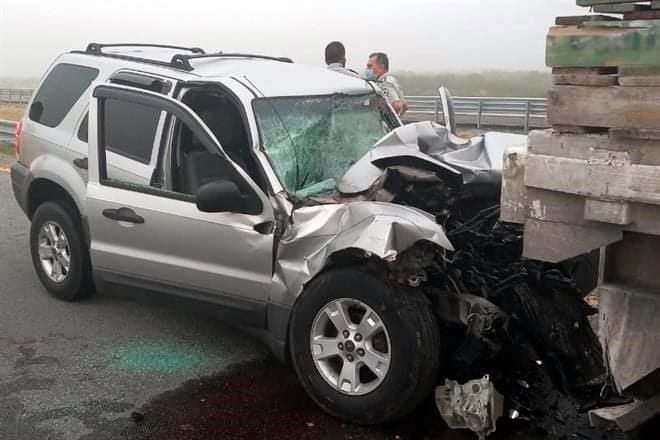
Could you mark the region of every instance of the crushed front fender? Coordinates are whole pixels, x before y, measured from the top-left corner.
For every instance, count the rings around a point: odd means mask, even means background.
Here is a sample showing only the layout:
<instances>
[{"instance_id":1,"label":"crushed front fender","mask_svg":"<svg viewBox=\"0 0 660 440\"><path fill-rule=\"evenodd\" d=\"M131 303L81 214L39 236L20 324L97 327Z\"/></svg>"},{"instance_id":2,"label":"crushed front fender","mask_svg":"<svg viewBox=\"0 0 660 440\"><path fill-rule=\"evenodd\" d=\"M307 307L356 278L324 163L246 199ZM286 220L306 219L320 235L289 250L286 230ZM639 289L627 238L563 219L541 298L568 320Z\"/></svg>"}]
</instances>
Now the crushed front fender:
<instances>
[{"instance_id":1,"label":"crushed front fender","mask_svg":"<svg viewBox=\"0 0 660 440\"><path fill-rule=\"evenodd\" d=\"M271 295L271 302L277 304L292 305L303 290L303 286L327 266L332 255L342 251L352 249L361 251L367 256L374 256L389 262L395 261L399 255L417 243L423 241L432 243L443 249L454 251L441 225L437 224L433 216L415 208L387 203L371 202L352 202L347 203L310 206L297 209L292 213L292 222L280 239L274 275L275 287Z\"/></svg>"}]
</instances>

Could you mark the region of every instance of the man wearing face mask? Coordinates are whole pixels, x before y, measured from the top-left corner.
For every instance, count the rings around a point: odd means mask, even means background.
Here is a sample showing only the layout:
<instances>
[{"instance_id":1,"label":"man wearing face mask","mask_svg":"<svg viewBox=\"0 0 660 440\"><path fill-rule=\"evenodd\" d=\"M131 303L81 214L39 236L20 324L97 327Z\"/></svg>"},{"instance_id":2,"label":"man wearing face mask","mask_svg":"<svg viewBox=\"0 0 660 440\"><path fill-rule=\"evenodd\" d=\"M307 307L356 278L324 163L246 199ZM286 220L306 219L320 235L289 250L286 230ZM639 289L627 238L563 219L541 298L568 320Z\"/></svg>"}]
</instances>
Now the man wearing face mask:
<instances>
[{"instance_id":1,"label":"man wearing face mask","mask_svg":"<svg viewBox=\"0 0 660 440\"><path fill-rule=\"evenodd\" d=\"M364 78L369 81L375 81L380 87L383 93L387 98L393 109L401 116L407 111L408 107L402 90L397 79L389 73L389 60L387 54L380 52L375 52L370 55L367 65L367 68L364 74Z\"/></svg>"}]
</instances>

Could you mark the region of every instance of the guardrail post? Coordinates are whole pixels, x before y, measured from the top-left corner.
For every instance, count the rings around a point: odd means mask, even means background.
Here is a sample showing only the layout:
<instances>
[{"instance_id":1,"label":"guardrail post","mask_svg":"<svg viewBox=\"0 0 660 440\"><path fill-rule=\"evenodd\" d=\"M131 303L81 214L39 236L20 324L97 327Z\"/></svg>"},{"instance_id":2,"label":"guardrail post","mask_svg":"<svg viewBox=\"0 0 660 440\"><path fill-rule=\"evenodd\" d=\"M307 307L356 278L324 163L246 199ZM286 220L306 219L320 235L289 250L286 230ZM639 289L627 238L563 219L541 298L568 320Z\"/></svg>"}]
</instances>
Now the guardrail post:
<instances>
[{"instance_id":1,"label":"guardrail post","mask_svg":"<svg viewBox=\"0 0 660 440\"><path fill-rule=\"evenodd\" d=\"M524 125L524 131L529 133L530 119L531 105L530 100L526 101L526 107Z\"/></svg>"},{"instance_id":2,"label":"guardrail post","mask_svg":"<svg viewBox=\"0 0 660 440\"><path fill-rule=\"evenodd\" d=\"M14 140L14 136L16 128L16 121L0 120L0 144L7 143L12 144Z\"/></svg>"},{"instance_id":3,"label":"guardrail post","mask_svg":"<svg viewBox=\"0 0 660 440\"><path fill-rule=\"evenodd\" d=\"M479 100L478 103L477 122L476 120L477 129L481 129L482 116L483 110L483 102L480 98Z\"/></svg>"},{"instance_id":4,"label":"guardrail post","mask_svg":"<svg viewBox=\"0 0 660 440\"><path fill-rule=\"evenodd\" d=\"M435 100L435 122L439 124L440 124L440 113L439 109L440 105L440 97L437 97Z\"/></svg>"}]
</instances>

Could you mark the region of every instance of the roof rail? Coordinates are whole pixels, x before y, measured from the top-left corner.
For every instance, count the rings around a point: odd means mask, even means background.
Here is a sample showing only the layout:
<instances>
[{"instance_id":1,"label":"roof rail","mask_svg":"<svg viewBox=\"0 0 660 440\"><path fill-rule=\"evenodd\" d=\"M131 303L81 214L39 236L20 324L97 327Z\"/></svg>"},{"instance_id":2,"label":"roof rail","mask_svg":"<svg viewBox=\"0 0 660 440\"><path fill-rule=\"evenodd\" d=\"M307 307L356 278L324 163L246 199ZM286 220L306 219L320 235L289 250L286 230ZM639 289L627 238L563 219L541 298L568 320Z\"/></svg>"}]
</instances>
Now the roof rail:
<instances>
[{"instance_id":1,"label":"roof rail","mask_svg":"<svg viewBox=\"0 0 660 440\"><path fill-rule=\"evenodd\" d=\"M70 53L99 56L128 61L133 61L155 65L163 67L175 68L181 70L191 71L193 67L185 68L178 64L175 64L169 61L156 60L130 55L103 52L102 48L111 47L143 47L162 48L189 51L197 55L203 55L206 53L203 49L195 47L191 48L177 46L154 44L130 43L106 44L90 43L84 51L77 50Z\"/></svg>"},{"instance_id":2,"label":"roof rail","mask_svg":"<svg viewBox=\"0 0 660 440\"><path fill-rule=\"evenodd\" d=\"M169 45L157 44L131 43L117 43L109 44L93 43L89 43L85 51L84 52L101 54L103 48L112 47L145 47L158 48L173 49L189 51L195 54L205 54L204 50L198 47L186 47Z\"/></svg>"},{"instance_id":3,"label":"roof rail","mask_svg":"<svg viewBox=\"0 0 660 440\"><path fill-rule=\"evenodd\" d=\"M180 54L174 55L171 61L171 65L175 66L181 69L190 71L195 69L190 63L190 60L194 59L215 58L249 58L269 60L288 63L293 63L292 59L285 57L276 57L253 54L239 53L229 53L217 52L219 53L205 54L200 54L188 55Z\"/></svg>"},{"instance_id":4,"label":"roof rail","mask_svg":"<svg viewBox=\"0 0 660 440\"><path fill-rule=\"evenodd\" d=\"M84 51L72 51L71 53L92 55L124 60L139 62L182 70L189 72L195 70L189 60L204 58L252 58L269 60L290 63L294 63L290 58L282 57L274 57L261 55L240 53L226 53L220 52L209 54L205 53L203 49L195 47L190 48L186 47L155 44L129 43L106 44L90 43ZM157 60L117 53L102 52L104 47L142 47L163 48L181 50L191 52L193 54L175 54L170 61Z\"/></svg>"}]
</instances>

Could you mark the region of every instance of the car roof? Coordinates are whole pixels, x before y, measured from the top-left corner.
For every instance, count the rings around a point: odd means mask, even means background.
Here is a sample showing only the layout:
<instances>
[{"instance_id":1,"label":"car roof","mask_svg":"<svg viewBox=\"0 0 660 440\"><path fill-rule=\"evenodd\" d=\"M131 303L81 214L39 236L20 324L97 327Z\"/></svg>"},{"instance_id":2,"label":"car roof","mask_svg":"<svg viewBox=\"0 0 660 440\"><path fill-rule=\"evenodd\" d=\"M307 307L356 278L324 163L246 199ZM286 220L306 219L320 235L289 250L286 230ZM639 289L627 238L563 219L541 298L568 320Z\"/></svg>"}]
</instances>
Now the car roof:
<instances>
[{"instance_id":1,"label":"car roof","mask_svg":"<svg viewBox=\"0 0 660 440\"><path fill-rule=\"evenodd\" d=\"M195 62L195 72L205 77L245 77L257 88L259 93L266 97L312 95L327 95L337 93L357 94L373 92L373 88L365 81L359 78L335 72L323 67L266 60L229 58L230 59L200 59Z\"/></svg>"},{"instance_id":2,"label":"car roof","mask_svg":"<svg viewBox=\"0 0 660 440\"><path fill-rule=\"evenodd\" d=\"M189 59L194 70L188 71L167 65L174 55L181 54L180 50L161 48L107 48L102 51L106 56L78 51L65 55L62 60L86 64L85 60L94 59L93 65L103 64L108 67L137 69L144 72L163 75L181 80L213 81L232 77L243 80L255 89L260 96L267 97L325 95L340 93L353 94L364 94L373 92L373 87L367 82L359 78L335 72L324 67L257 58L248 56L226 56L214 58ZM159 61L162 65L141 61L139 59Z\"/></svg>"}]
</instances>

